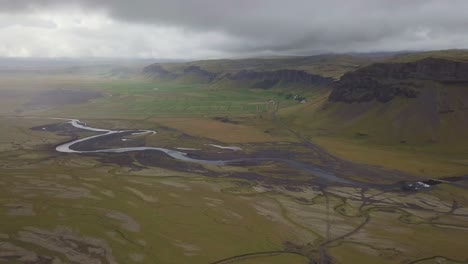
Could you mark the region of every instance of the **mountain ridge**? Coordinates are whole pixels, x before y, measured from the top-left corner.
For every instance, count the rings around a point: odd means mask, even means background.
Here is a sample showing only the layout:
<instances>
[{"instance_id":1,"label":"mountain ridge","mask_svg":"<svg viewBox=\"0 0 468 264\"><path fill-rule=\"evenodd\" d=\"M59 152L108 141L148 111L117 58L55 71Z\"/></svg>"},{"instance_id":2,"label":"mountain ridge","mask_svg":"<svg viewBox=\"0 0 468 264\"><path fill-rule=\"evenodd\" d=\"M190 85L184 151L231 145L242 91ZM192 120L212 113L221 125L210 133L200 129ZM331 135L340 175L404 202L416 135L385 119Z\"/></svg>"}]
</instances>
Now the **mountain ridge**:
<instances>
[{"instance_id":1,"label":"mountain ridge","mask_svg":"<svg viewBox=\"0 0 468 264\"><path fill-rule=\"evenodd\" d=\"M374 100L382 102L387 102L398 96L410 98L414 98L418 96L427 84L419 83L422 81L427 81L450 84L451 83L468 83L468 62L453 61L448 59L436 58L429 57L414 62L394 63L376 63L347 73L342 76L340 80L334 83L332 92L329 98L330 101L340 102L364 102Z\"/></svg>"}]
</instances>

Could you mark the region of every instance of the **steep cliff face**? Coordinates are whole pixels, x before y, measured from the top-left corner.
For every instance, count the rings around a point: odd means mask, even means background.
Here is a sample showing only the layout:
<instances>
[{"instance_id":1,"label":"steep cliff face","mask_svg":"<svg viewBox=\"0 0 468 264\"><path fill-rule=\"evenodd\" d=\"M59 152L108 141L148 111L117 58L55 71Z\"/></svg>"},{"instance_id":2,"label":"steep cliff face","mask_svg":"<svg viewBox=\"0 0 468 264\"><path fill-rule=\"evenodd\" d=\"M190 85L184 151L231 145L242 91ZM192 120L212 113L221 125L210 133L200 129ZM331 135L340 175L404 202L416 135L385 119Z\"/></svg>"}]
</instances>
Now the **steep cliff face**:
<instances>
[{"instance_id":1,"label":"steep cliff face","mask_svg":"<svg viewBox=\"0 0 468 264\"><path fill-rule=\"evenodd\" d=\"M185 67L181 70L177 71L171 71L166 69L163 65L159 64L153 64L148 66L143 69L143 74L148 77L155 79L173 80L178 79L182 80L183 79L195 81L195 80L199 81L203 81L210 82L214 80L218 75L218 74L204 70L198 66L189 66Z\"/></svg>"},{"instance_id":2,"label":"steep cliff face","mask_svg":"<svg viewBox=\"0 0 468 264\"><path fill-rule=\"evenodd\" d=\"M164 79L173 79L177 77L177 75L165 69L159 64L154 64L144 67L143 72L143 74L149 77L157 79L161 78Z\"/></svg>"},{"instance_id":3,"label":"steep cliff face","mask_svg":"<svg viewBox=\"0 0 468 264\"><path fill-rule=\"evenodd\" d=\"M324 77L319 75L311 74L301 70L292 70L288 69L269 71L260 71L244 70L228 73L216 73L208 71L196 65L185 66L175 71L169 71L159 64L154 64L144 68L143 74L153 79L180 80L199 81L211 83L215 83L219 81L243 82L246 87L266 89L272 88L279 83L291 85L298 84L305 86L325 86L329 85L333 82L334 78Z\"/></svg>"},{"instance_id":4,"label":"steep cliff face","mask_svg":"<svg viewBox=\"0 0 468 264\"><path fill-rule=\"evenodd\" d=\"M447 84L468 83L468 63L444 59L427 58L415 62L403 63L376 63L345 74L339 81L334 83L332 92L329 98L330 101L353 102L365 102L375 100L382 102L386 102L390 101L396 97L401 97L414 98L418 97L423 89L432 82Z\"/></svg>"},{"instance_id":5,"label":"steep cliff face","mask_svg":"<svg viewBox=\"0 0 468 264\"><path fill-rule=\"evenodd\" d=\"M304 71L298 70L293 70L283 69L285 70L267 71L252 71L244 70L237 73L228 75L228 78L232 80L243 81L258 81L257 88L269 88L269 86L273 86L277 83L282 82L295 83L299 83L307 85L312 85L323 86L331 84L334 80L331 78L323 77L319 75L311 74Z\"/></svg>"},{"instance_id":6,"label":"steep cliff face","mask_svg":"<svg viewBox=\"0 0 468 264\"><path fill-rule=\"evenodd\" d=\"M345 74L337 81L332 84L332 90L326 103L315 112L311 111L304 115L304 119L315 120L323 120L314 129L327 129L337 134L356 139L388 144L414 144L429 145L438 143L456 146L462 142L466 144L468 138L468 62L446 59L425 58L420 60L407 62L373 64Z\"/></svg>"},{"instance_id":7,"label":"steep cliff face","mask_svg":"<svg viewBox=\"0 0 468 264\"><path fill-rule=\"evenodd\" d=\"M207 81L213 81L218 75L218 74L211 72L205 70L198 66L189 66L183 70L184 75L191 75L197 78L199 78L203 79Z\"/></svg>"}]
</instances>

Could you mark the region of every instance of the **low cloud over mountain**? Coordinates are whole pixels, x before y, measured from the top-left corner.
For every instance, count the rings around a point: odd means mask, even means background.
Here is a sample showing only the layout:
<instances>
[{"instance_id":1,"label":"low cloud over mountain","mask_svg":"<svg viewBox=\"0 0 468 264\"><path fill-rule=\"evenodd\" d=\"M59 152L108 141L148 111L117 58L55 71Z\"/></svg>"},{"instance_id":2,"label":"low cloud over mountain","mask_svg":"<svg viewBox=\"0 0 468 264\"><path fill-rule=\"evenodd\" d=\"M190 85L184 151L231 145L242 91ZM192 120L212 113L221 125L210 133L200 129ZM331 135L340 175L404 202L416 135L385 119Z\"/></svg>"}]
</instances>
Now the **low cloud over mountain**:
<instances>
[{"instance_id":1,"label":"low cloud over mountain","mask_svg":"<svg viewBox=\"0 0 468 264\"><path fill-rule=\"evenodd\" d=\"M461 0L438 1L434 0L398 1L383 1L367 0L345 1L332 0L324 1L302 0L283 1L275 0L244 0L232 1L202 0L194 1L174 0L170 1L154 0L129 1L123 0L77 0L71 1L47 0L25 0L21 1L0 1L0 34L3 40L0 44L0 56L36 56L55 57L59 56L80 57L148 57L171 58L209 58L230 56L277 55L299 55L332 52L359 52L467 48L468 38L468 2Z\"/></svg>"}]
</instances>

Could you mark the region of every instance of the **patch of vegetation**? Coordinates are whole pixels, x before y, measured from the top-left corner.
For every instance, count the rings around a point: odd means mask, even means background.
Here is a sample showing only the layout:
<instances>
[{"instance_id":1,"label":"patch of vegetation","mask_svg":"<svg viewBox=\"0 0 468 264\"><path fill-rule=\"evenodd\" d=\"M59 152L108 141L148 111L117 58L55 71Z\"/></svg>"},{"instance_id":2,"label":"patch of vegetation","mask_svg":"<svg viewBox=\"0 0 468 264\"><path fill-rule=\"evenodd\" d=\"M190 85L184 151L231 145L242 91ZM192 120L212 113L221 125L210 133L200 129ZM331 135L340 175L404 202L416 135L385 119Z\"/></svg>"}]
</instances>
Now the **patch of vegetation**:
<instances>
[{"instance_id":1,"label":"patch of vegetation","mask_svg":"<svg viewBox=\"0 0 468 264\"><path fill-rule=\"evenodd\" d=\"M412 116L406 100L395 100L391 106L374 104L347 107L326 104L328 89L309 91L305 88L291 91L217 87L211 87L201 83L161 82L133 79L122 80L94 78L85 79L60 75L53 78L37 76L20 80L15 76L1 79L7 88L0 88L0 176L0 260L73 262L77 258L85 262L150 263L317 263L329 261L340 263L392 263L443 260L462 262L468 259L466 250L467 190L453 185L441 184L426 192L403 193L371 188L360 188L329 185L316 187L313 173L296 170L280 162L222 166L208 165L192 166L160 156L147 154L147 160L137 159L138 153L116 154L59 154L53 148L73 137L83 137L92 133L57 134L32 128L60 122L37 116L86 117L86 122L95 127L118 129L156 129L158 134L146 137L131 135L125 143L116 138L103 145L132 144L203 149L215 140L223 144L241 144L246 154L264 155L268 149L284 152L298 160L347 174L342 157L351 162L379 165L427 177L467 174L467 154L463 142L442 141L444 137L458 137L462 130L450 131L457 119L447 112L441 120L442 137L437 139L440 144L416 138L418 129L425 126L418 115ZM75 105L46 105L31 112L23 106L40 92L64 88L102 93L104 97ZM327 58L302 58L305 64L299 65L300 58L291 58L298 68L308 67L335 75L358 66L344 56L337 58L344 64L338 68ZM237 67L263 68L262 63L271 63L270 68L286 61L262 60L196 62L204 66L228 71ZM301 104L286 98L287 93L308 97L309 103ZM271 101L279 102L278 118L271 118ZM404 116L402 123L387 123L386 117ZM372 182L394 181L372 174ZM210 154L217 157L232 153L213 150ZM350 178L363 179L362 175L351 170ZM409 126L410 132L398 133L400 126ZM456 86L453 93L460 98L462 88ZM187 171L164 163L187 166ZM327 149L332 155L326 155L315 143ZM292 178L303 184L289 184ZM148 162L152 158L160 162ZM309 66L311 60L318 62Z\"/></svg>"},{"instance_id":2,"label":"patch of vegetation","mask_svg":"<svg viewBox=\"0 0 468 264\"><path fill-rule=\"evenodd\" d=\"M92 86L106 94L108 96L77 106L69 105L56 110L53 109L44 113L44 115L55 115L60 114L72 117L79 113L81 117L96 117L96 114L102 117L123 117L180 116L207 116L230 115L258 115L269 112L268 101L272 99L279 101L283 100L282 106L287 106L292 103L284 100L274 92L261 90L255 91L247 89L223 90L215 90L199 85L194 85L171 83L138 82L134 81L120 81L118 82L110 82L98 83Z\"/></svg>"}]
</instances>

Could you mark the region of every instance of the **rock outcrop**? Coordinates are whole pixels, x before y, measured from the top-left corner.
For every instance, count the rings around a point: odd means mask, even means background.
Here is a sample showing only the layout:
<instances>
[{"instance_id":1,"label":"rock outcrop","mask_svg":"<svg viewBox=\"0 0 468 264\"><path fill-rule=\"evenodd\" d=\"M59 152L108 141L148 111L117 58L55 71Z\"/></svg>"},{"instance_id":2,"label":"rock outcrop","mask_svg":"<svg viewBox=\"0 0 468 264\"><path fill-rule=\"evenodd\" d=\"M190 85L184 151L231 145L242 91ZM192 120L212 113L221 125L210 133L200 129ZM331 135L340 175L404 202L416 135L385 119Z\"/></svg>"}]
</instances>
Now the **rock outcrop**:
<instances>
[{"instance_id":1,"label":"rock outcrop","mask_svg":"<svg viewBox=\"0 0 468 264\"><path fill-rule=\"evenodd\" d=\"M269 88L275 85L280 82L300 83L307 85L328 85L333 82L333 78L324 77L319 75L311 74L301 70L295 70L283 69L285 70L267 71L253 71L245 70L232 74L228 75L228 79L239 81L258 81L255 86L258 88Z\"/></svg>"},{"instance_id":2,"label":"rock outcrop","mask_svg":"<svg viewBox=\"0 0 468 264\"><path fill-rule=\"evenodd\" d=\"M329 85L333 82L333 78L324 77L319 75L307 73L307 71L286 69L269 71L261 71L243 70L235 72L227 73L222 74L208 71L197 65L191 65L173 72L166 69L161 64L154 64L144 68L143 73L147 76L154 79L179 80L196 80L211 83L218 81L228 80L230 81L249 82L249 86L253 88L269 89L281 82L282 83L307 85L316 86L325 86Z\"/></svg>"},{"instance_id":3,"label":"rock outcrop","mask_svg":"<svg viewBox=\"0 0 468 264\"><path fill-rule=\"evenodd\" d=\"M382 102L387 102L396 97L416 98L424 87L423 82L456 83L468 83L468 63L464 62L445 59L427 58L418 61L405 63L376 63L345 74L341 79L333 84L333 90L329 97L329 101L354 102L362 102L376 100Z\"/></svg>"},{"instance_id":4,"label":"rock outcrop","mask_svg":"<svg viewBox=\"0 0 468 264\"><path fill-rule=\"evenodd\" d=\"M203 69L198 66L190 66L184 69L184 74L187 75L192 75L196 77L204 79L208 81L213 81L217 76L217 74L212 72L207 71Z\"/></svg>"},{"instance_id":5,"label":"rock outcrop","mask_svg":"<svg viewBox=\"0 0 468 264\"><path fill-rule=\"evenodd\" d=\"M151 64L153 65L146 66L143 70L143 74L152 78L158 79L157 78L169 79L173 79L177 77L177 75L165 69L159 64Z\"/></svg>"}]
</instances>

